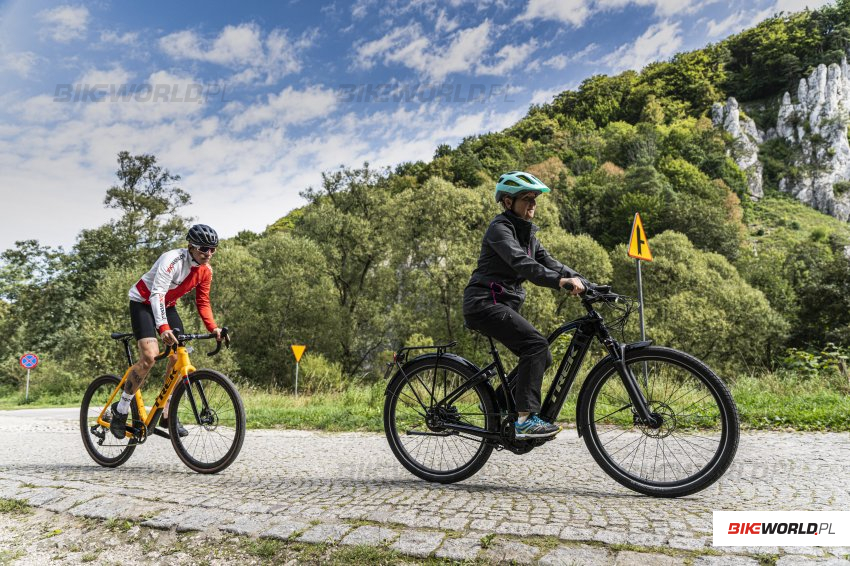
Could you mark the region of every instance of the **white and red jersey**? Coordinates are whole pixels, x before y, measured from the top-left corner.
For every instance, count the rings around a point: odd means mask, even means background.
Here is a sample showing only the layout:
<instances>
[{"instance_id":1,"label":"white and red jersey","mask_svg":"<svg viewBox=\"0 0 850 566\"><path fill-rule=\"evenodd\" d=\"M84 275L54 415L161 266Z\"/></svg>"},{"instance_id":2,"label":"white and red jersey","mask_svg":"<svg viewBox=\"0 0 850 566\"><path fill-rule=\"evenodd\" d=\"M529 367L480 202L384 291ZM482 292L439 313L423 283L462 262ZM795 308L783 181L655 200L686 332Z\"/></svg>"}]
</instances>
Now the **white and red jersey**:
<instances>
[{"instance_id":1,"label":"white and red jersey","mask_svg":"<svg viewBox=\"0 0 850 566\"><path fill-rule=\"evenodd\" d=\"M210 304L209 295L212 277L212 270L209 264L201 265L194 261L187 248L168 251L160 256L149 271L129 290L129 299L133 301L151 305L157 329L160 334L170 328L167 320L166 309L175 305L178 299L193 289L197 288L195 300L198 312L208 331L212 332L217 326L214 320Z\"/></svg>"}]
</instances>

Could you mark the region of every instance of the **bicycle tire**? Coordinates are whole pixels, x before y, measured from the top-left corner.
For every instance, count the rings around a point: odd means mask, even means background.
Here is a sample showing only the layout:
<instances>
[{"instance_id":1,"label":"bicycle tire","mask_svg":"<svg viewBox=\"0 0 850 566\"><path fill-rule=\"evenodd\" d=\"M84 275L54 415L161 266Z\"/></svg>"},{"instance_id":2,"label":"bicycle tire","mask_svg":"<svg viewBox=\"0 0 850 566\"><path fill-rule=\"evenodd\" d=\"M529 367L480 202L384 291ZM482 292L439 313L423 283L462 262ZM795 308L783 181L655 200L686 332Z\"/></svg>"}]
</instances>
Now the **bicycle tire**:
<instances>
[{"instance_id":1,"label":"bicycle tire","mask_svg":"<svg viewBox=\"0 0 850 566\"><path fill-rule=\"evenodd\" d=\"M202 422L197 421L185 388L185 381L181 381L175 389L170 402L168 418L169 422L169 433L174 450L185 465L198 473L211 474L220 472L232 464L238 456L244 441L246 426L246 417L242 401L235 386L229 378L217 371L202 369L189 374L188 378ZM178 419L190 434L182 439L177 432ZM205 408L199 394L198 384L203 388L208 404ZM208 456L207 449L216 451Z\"/></svg>"},{"instance_id":2,"label":"bicycle tire","mask_svg":"<svg viewBox=\"0 0 850 566\"><path fill-rule=\"evenodd\" d=\"M613 362L609 362L591 375L582 396L578 413L586 446L596 461L609 476L625 487L650 496L666 498L686 496L703 490L719 479L733 462L740 436L738 415L733 398L723 382L702 362L689 354L665 347L650 346L626 352L626 363L635 375L652 411L663 416L664 422L657 430L642 425L635 416L629 400ZM646 463L647 446L654 459L651 464ZM659 473L658 454L661 449L663 470ZM642 451L639 467L636 460Z\"/></svg>"},{"instance_id":3,"label":"bicycle tire","mask_svg":"<svg viewBox=\"0 0 850 566\"><path fill-rule=\"evenodd\" d=\"M103 375L96 378L88 387L83 397L80 412L80 426L83 443L90 457L99 465L112 468L120 466L128 460L137 446L131 439L116 439L108 429L97 423L97 419L112 393L120 382L120 377L113 375ZM131 415L133 420L138 420L138 410L134 401L131 405Z\"/></svg>"},{"instance_id":4,"label":"bicycle tire","mask_svg":"<svg viewBox=\"0 0 850 566\"><path fill-rule=\"evenodd\" d=\"M451 358L442 358L435 363L434 358L411 361L390 383L387 388L384 409L384 429L392 452L404 467L419 478L432 482L443 483L452 483L464 480L473 475L488 461L494 447L480 438L457 435L438 436L443 430L432 430L424 420L426 410L420 401L416 401L420 392L430 397L429 406L434 407L435 392L442 386L446 393L474 375L474 371ZM447 411L460 423L473 424L491 431L498 430L498 411L492 390L487 383L481 383L468 392ZM458 457L453 457L453 463L444 468L435 467L436 448L430 451L434 444L441 443L440 457L455 447ZM463 445L452 441L463 441ZM429 390L427 383L432 383Z\"/></svg>"}]
</instances>

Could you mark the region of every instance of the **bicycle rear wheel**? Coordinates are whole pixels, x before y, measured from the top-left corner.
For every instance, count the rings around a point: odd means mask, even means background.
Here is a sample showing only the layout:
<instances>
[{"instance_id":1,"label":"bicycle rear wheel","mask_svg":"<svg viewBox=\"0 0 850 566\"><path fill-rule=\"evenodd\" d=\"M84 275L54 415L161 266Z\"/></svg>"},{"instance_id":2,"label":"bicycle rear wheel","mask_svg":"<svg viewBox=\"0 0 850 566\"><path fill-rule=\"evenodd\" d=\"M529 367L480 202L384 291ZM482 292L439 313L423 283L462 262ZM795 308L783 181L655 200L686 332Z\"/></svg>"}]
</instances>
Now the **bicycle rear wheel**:
<instances>
[{"instance_id":1,"label":"bicycle rear wheel","mask_svg":"<svg viewBox=\"0 0 850 566\"><path fill-rule=\"evenodd\" d=\"M443 483L457 482L472 476L485 464L492 452L493 446L476 437L448 429L437 423L449 421L493 431L498 429L498 413L492 393L487 384L480 384L468 390L450 406L438 407L438 402L475 374L453 359L444 358L435 363L433 358L413 361L405 367L405 373L396 377L388 386L384 410L384 428L390 446L397 459L413 474L428 481Z\"/></svg>"},{"instance_id":2,"label":"bicycle rear wheel","mask_svg":"<svg viewBox=\"0 0 850 566\"><path fill-rule=\"evenodd\" d=\"M193 372L188 376L189 386L188 390L183 380L175 389L169 407L169 434L174 448L179 458L191 469L200 473L216 473L222 471L235 461L243 444L246 427L246 419L242 401L234 385L229 378L218 372L204 369ZM189 433L182 439L176 431L178 419Z\"/></svg>"},{"instance_id":3,"label":"bicycle rear wheel","mask_svg":"<svg viewBox=\"0 0 850 566\"><path fill-rule=\"evenodd\" d=\"M121 379L114 375L104 375L95 379L88 387L83 397L80 413L80 427L84 445L88 453L95 462L104 467L115 467L119 466L128 460L136 448L136 444L129 438L119 439L115 438L107 427L98 424L98 418ZM138 410L135 403L131 403L131 416L132 420L138 420ZM107 406L104 418L108 423L111 418L111 408ZM113 401L120 399L120 392Z\"/></svg>"},{"instance_id":4,"label":"bicycle rear wheel","mask_svg":"<svg viewBox=\"0 0 850 566\"><path fill-rule=\"evenodd\" d=\"M735 455L739 439L739 421L734 401L724 383L701 361L680 351L661 347L648 347L626 352L626 365L637 381L654 415L662 417L661 427L653 428L643 424L634 412L630 399L613 364L609 364L589 379L579 412L579 420L587 447L599 465L617 482L635 491L657 497L678 497L698 492L715 482L730 466Z\"/></svg>"}]
</instances>

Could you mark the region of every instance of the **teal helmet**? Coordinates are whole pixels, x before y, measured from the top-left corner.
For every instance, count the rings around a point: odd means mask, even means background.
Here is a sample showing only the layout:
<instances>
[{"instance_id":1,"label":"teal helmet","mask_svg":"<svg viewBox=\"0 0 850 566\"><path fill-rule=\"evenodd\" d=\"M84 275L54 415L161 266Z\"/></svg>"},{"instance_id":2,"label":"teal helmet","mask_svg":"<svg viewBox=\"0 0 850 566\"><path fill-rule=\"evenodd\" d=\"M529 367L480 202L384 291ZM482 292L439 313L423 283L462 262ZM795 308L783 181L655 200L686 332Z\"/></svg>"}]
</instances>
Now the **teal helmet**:
<instances>
[{"instance_id":1,"label":"teal helmet","mask_svg":"<svg viewBox=\"0 0 850 566\"><path fill-rule=\"evenodd\" d=\"M501 175L497 183L495 193L495 200L498 204L504 196L512 196L526 192L534 192L540 194L550 192L550 189L536 177L528 173L520 171L514 171Z\"/></svg>"}]
</instances>

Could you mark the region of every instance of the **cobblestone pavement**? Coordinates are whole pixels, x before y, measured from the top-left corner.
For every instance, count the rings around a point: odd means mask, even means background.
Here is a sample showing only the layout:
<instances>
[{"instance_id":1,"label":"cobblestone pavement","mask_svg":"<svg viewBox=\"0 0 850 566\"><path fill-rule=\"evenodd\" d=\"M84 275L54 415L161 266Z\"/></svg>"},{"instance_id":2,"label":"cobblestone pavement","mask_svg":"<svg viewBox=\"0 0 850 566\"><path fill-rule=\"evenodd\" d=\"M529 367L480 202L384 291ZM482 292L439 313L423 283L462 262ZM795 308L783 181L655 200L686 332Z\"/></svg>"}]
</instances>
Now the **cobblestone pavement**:
<instances>
[{"instance_id":1,"label":"cobblestone pavement","mask_svg":"<svg viewBox=\"0 0 850 566\"><path fill-rule=\"evenodd\" d=\"M82 517L131 519L149 527L181 531L214 529L244 535L346 545L383 545L410 556L549 564L646 564L648 560L667 564L757 564L759 558L778 557L780 566L816 561L850 565L848 548L786 547L723 548L711 546L711 510L850 510L850 434L757 432L743 433L735 464L717 484L698 494L674 500L653 499L630 492L604 475L573 430L565 430L557 439L522 457L498 451L478 474L461 483L448 486L426 483L410 475L393 457L383 435L359 433L332 434L296 431L249 431L238 461L219 476L195 475L177 459L168 440L153 437L120 469L100 468L89 459L81 442L75 410L0 411L0 498L27 500L33 506Z\"/></svg>"}]
</instances>

